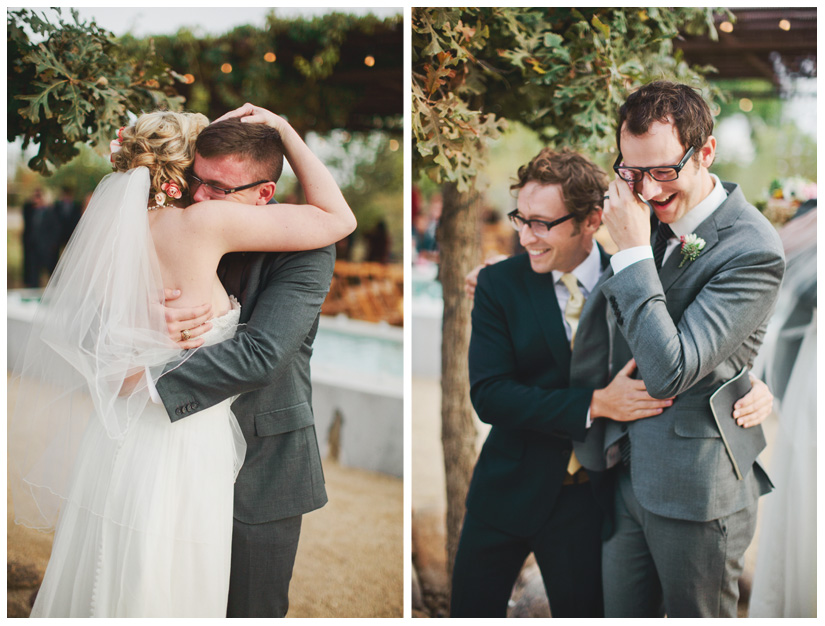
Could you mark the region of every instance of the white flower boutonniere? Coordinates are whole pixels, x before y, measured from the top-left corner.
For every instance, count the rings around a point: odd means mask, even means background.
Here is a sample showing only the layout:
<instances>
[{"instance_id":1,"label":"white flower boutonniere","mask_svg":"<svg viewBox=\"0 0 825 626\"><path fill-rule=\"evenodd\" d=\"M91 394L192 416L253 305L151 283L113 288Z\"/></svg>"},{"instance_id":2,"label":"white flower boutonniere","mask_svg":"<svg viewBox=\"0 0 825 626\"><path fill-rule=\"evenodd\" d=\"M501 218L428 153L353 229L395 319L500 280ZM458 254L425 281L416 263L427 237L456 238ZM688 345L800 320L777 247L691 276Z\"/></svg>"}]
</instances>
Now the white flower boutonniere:
<instances>
[{"instance_id":1,"label":"white flower boutonniere","mask_svg":"<svg viewBox=\"0 0 825 626\"><path fill-rule=\"evenodd\" d=\"M688 261L694 261L699 255L704 248L707 242L693 233L691 234L680 236L681 246L681 255L682 259L679 266L680 268Z\"/></svg>"}]
</instances>

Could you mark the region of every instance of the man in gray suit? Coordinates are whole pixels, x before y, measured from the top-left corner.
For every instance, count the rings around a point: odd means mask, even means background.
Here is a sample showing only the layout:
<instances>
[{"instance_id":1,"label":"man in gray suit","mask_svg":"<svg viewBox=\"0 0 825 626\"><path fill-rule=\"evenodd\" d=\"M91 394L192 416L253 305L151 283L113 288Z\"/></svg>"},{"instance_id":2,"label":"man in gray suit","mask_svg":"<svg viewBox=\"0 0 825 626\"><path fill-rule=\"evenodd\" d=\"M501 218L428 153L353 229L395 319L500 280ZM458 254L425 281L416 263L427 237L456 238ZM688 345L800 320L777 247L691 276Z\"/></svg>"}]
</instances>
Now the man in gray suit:
<instances>
[{"instance_id":1,"label":"man in gray suit","mask_svg":"<svg viewBox=\"0 0 825 626\"><path fill-rule=\"evenodd\" d=\"M156 387L171 419L197 419L197 412L239 393L232 407L247 441L247 454L235 484L234 519L228 617L284 617L288 608L288 590L295 558L303 514L323 506L327 501L311 403L310 356L319 321L320 309L329 288L334 265L334 245L314 251L283 253L235 253L224 256L217 271L228 293L237 297L241 304L241 325L234 339L197 350L182 366L163 374ZM251 204L270 204L281 169L284 148L270 112L248 104L211 124L198 136L193 172L193 200L198 201L217 198ZM207 305L201 309L166 309L171 335L181 334L181 347L194 347L203 342L198 337L211 326L198 324L209 315ZM301 141L296 134L288 139Z\"/></svg>"},{"instance_id":2,"label":"man in gray suit","mask_svg":"<svg viewBox=\"0 0 825 626\"><path fill-rule=\"evenodd\" d=\"M621 456L615 503L615 534L604 544L603 565L606 617L716 617L737 615L738 582L755 528L758 497L773 487L758 461L742 469L743 478L738 480L725 444L715 423L708 400L719 387L753 362L764 335L784 269L783 249L774 228L744 197L738 186L724 183L709 172L716 149L711 112L701 96L688 86L658 80L634 92L621 108L617 139L620 152L614 168L619 177L610 184L603 219L620 251L611 258L612 275L601 284L615 325L614 357L620 361L632 353L648 392L655 397L676 397L674 404L657 417L627 424L607 423L605 441L609 465ZM658 220L652 247L649 206ZM741 428L733 438L747 436Z\"/></svg>"}]
</instances>

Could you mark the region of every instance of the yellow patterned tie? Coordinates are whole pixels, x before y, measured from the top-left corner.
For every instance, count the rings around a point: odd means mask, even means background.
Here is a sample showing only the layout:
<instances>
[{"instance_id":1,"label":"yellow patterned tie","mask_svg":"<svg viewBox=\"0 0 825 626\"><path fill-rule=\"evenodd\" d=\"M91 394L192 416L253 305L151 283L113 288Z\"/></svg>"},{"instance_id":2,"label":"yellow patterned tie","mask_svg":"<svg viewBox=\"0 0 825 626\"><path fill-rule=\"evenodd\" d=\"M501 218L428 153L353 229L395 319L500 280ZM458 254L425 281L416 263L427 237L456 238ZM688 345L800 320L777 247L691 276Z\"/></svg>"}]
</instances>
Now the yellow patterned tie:
<instances>
[{"instance_id":1,"label":"yellow patterned tie","mask_svg":"<svg viewBox=\"0 0 825 626\"><path fill-rule=\"evenodd\" d=\"M575 337L580 316L584 303L584 297L578 285L577 278L571 273L565 273L561 278L562 282L568 290L570 295L565 308L564 316L571 329L571 338L570 343L571 349L573 348ZM567 470L570 475L574 474L582 467L575 454L575 452L571 452L571 455Z\"/></svg>"}]
</instances>

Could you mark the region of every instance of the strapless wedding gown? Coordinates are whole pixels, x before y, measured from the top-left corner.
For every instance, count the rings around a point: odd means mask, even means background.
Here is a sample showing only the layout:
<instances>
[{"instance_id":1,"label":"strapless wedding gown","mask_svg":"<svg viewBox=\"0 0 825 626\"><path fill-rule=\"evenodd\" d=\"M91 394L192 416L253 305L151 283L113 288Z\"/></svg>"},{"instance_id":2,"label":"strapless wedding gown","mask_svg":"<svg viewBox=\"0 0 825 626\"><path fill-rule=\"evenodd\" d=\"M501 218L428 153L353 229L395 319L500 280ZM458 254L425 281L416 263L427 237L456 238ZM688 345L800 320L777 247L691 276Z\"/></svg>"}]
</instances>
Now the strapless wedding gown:
<instances>
[{"instance_id":1,"label":"strapless wedding gown","mask_svg":"<svg viewBox=\"0 0 825 626\"><path fill-rule=\"evenodd\" d=\"M91 420L85 432L74 471L69 499L62 507L48 567L32 611L31 617L225 617L229 583L234 479L245 455L245 442L230 408L231 399L172 423L163 406L150 403L121 441L111 440L97 420ZM229 313L212 320L213 328L203 336L206 346L234 336L241 308L235 301ZM107 511L102 516L91 511Z\"/></svg>"}]
</instances>

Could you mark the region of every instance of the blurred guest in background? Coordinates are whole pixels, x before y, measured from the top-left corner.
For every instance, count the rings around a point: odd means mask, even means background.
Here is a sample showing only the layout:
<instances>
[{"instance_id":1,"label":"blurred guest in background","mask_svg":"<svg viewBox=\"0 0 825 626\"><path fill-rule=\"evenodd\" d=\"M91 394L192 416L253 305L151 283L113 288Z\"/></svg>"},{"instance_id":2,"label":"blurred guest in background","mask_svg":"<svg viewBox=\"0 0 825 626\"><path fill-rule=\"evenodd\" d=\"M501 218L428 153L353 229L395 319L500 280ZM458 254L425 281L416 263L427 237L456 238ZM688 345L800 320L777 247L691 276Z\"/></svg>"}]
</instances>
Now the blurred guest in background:
<instances>
[{"instance_id":1,"label":"blurred guest in background","mask_svg":"<svg viewBox=\"0 0 825 626\"><path fill-rule=\"evenodd\" d=\"M55 217L54 209L45 202L44 194L40 188L35 188L31 198L23 204L23 233L22 237L23 251L23 281L27 288L40 288L41 273L44 268L49 275L56 265L57 257L57 248L60 232L60 227Z\"/></svg>"},{"instance_id":2,"label":"blurred guest in background","mask_svg":"<svg viewBox=\"0 0 825 626\"><path fill-rule=\"evenodd\" d=\"M365 235L367 247L367 262L389 263L390 258L390 238L387 226L386 221L382 219L373 226Z\"/></svg>"},{"instance_id":3,"label":"blurred guest in background","mask_svg":"<svg viewBox=\"0 0 825 626\"><path fill-rule=\"evenodd\" d=\"M436 193L430 199L429 205L425 211L420 212L413 223L413 227L415 240L415 249L418 259L436 262L437 264L439 257L436 233L443 206L441 194Z\"/></svg>"},{"instance_id":4,"label":"blurred guest in background","mask_svg":"<svg viewBox=\"0 0 825 626\"><path fill-rule=\"evenodd\" d=\"M75 198L74 190L68 186L62 186L61 195L54 205L54 211L56 219L60 227L59 248L65 246L79 221L81 213L81 205Z\"/></svg>"}]
</instances>

